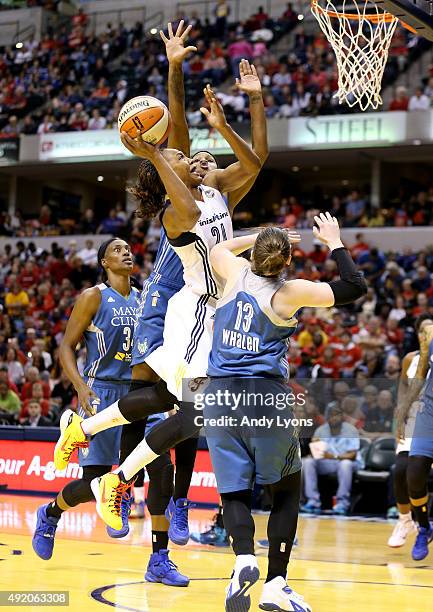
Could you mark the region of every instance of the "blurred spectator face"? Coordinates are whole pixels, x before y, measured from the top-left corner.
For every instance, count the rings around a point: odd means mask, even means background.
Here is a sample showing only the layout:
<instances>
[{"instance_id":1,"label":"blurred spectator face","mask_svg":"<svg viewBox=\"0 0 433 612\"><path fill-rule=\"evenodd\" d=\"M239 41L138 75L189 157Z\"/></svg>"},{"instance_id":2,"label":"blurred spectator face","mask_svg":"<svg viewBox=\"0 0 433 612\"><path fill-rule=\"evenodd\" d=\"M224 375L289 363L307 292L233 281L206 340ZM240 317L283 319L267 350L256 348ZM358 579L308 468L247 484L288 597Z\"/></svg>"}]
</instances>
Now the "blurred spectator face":
<instances>
[{"instance_id":1,"label":"blurred spectator face","mask_svg":"<svg viewBox=\"0 0 433 612\"><path fill-rule=\"evenodd\" d=\"M341 409L337 408L334 408L330 410L330 411L328 419L328 422L331 427L332 428L336 428L342 424L343 418L343 413Z\"/></svg>"},{"instance_id":2,"label":"blurred spectator face","mask_svg":"<svg viewBox=\"0 0 433 612\"><path fill-rule=\"evenodd\" d=\"M367 385L364 389L363 396L367 405L370 407L375 406L377 402L378 392L377 388L375 386L371 385Z\"/></svg>"},{"instance_id":3,"label":"blurred spectator face","mask_svg":"<svg viewBox=\"0 0 433 612\"><path fill-rule=\"evenodd\" d=\"M356 397L350 396L346 396L342 403L342 409L345 415L353 415L357 411L358 405L358 400Z\"/></svg>"},{"instance_id":4,"label":"blurred spectator face","mask_svg":"<svg viewBox=\"0 0 433 612\"><path fill-rule=\"evenodd\" d=\"M85 244L87 249L92 249L94 244L92 240L86 240Z\"/></svg>"},{"instance_id":5,"label":"blurred spectator face","mask_svg":"<svg viewBox=\"0 0 433 612\"><path fill-rule=\"evenodd\" d=\"M349 345L351 341L351 334L348 332L343 332L342 336L341 334L341 339L342 343L345 347Z\"/></svg>"},{"instance_id":6,"label":"blurred spectator face","mask_svg":"<svg viewBox=\"0 0 433 612\"><path fill-rule=\"evenodd\" d=\"M29 417L33 419L40 417L42 412L41 407L38 401L33 401L28 403L28 409Z\"/></svg>"},{"instance_id":7,"label":"blurred spectator face","mask_svg":"<svg viewBox=\"0 0 433 612\"><path fill-rule=\"evenodd\" d=\"M35 382L32 387L32 397L35 399L39 400L43 399L43 387L41 383L37 382Z\"/></svg>"},{"instance_id":8,"label":"blurred spectator face","mask_svg":"<svg viewBox=\"0 0 433 612\"><path fill-rule=\"evenodd\" d=\"M400 371L400 360L398 356L396 355L389 355L386 361L385 369L386 373L390 374L394 374Z\"/></svg>"},{"instance_id":9,"label":"blurred spectator face","mask_svg":"<svg viewBox=\"0 0 433 612\"><path fill-rule=\"evenodd\" d=\"M417 297L417 305L423 308L427 308L428 306L428 300L427 296L423 293L419 293Z\"/></svg>"},{"instance_id":10,"label":"blurred spectator face","mask_svg":"<svg viewBox=\"0 0 433 612\"><path fill-rule=\"evenodd\" d=\"M349 393L350 389L347 383L343 382L337 382L334 386L334 396L336 400L341 402L347 395Z\"/></svg>"},{"instance_id":11,"label":"blurred spectator face","mask_svg":"<svg viewBox=\"0 0 433 612\"><path fill-rule=\"evenodd\" d=\"M28 368L27 372L26 373L26 378L28 382L30 382L34 383L40 379L39 370L35 367L31 366L33 367Z\"/></svg>"},{"instance_id":12,"label":"blurred spectator face","mask_svg":"<svg viewBox=\"0 0 433 612\"><path fill-rule=\"evenodd\" d=\"M4 398L7 396L9 389L9 388L8 384L4 382L0 382L0 397Z\"/></svg>"},{"instance_id":13,"label":"blurred spectator face","mask_svg":"<svg viewBox=\"0 0 433 612\"><path fill-rule=\"evenodd\" d=\"M393 399L392 394L390 391L386 390L382 390L379 394L377 403L380 410L385 411L386 411L392 408L393 404Z\"/></svg>"},{"instance_id":14,"label":"blurred spectator face","mask_svg":"<svg viewBox=\"0 0 433 612\"><path fill-rule=\"evenodd\" d=\"M15 349L11 348L9 348L7 352L6 357L7 361L12 362L12 361L16 361L16 353Z\"/></svg>"},{"instance_id":15,"label":"blurred spectator face","mask_svg":"<svg viewBox=\"0 0 433 612\"><path fill-rule=\"evenodd\" d=\"M335 353L332 347L327 347L324 349L323 356L325 361L330 362L334 359Z\"/></svg>"}]
</instances>

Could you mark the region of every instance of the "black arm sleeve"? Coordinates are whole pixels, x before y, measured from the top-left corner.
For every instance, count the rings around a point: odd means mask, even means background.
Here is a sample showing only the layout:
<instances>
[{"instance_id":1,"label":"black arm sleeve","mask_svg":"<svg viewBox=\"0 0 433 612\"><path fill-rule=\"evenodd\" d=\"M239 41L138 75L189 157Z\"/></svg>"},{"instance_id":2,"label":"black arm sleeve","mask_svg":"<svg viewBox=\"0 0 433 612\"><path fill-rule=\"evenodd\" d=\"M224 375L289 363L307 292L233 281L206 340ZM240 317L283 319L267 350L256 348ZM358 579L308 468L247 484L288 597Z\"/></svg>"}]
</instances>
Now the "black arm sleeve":
<instances>
[{"instance_id":1,"label":"black arm sleeve","mask_svg":"<svg viewBox=\"0 0 433 612\"><path fill-rule=\"evenodd\" d=\"M362 272L358 271L354 262L346 248L341 247L332 251L331 258L336 262L340 276L340 280L330 282L329 284L333 292L336 306L343 305L351 303L366 294L367 290L367 285Z\"/></svg>"}]
</instances>

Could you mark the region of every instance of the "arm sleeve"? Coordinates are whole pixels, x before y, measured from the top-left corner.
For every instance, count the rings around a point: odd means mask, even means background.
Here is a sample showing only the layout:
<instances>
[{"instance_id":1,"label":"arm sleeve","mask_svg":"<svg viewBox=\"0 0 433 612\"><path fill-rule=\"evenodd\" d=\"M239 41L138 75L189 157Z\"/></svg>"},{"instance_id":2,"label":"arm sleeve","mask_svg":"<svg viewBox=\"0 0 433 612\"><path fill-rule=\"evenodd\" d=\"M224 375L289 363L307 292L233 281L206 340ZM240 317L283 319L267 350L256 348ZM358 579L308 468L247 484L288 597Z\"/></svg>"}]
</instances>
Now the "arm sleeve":
<instances>
[{"instance_id":1,"label":"arm sleeve","mask_svg":"<svg viewBox=\"0 0 433 612\"><path fill-rule=\"evenodd\" d=\"M367 285L363 273L358 270L351 256L346 248L339 248L332 251L331 258L336 262L340 276L340 280L330 282L329 284L333 292L336 306L348 304L356 300L366 294L367 290Z\"/></svg>"}]
</instances>

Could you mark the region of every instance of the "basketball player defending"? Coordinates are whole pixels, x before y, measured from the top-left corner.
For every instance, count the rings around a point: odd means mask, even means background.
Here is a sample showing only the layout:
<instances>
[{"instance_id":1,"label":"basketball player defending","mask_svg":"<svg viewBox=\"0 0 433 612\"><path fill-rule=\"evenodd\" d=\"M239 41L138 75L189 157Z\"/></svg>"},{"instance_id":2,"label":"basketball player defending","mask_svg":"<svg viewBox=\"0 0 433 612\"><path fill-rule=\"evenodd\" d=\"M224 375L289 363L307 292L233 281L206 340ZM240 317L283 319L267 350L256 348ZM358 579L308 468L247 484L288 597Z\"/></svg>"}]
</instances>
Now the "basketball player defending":
<instances>
[{"instance_id":1,"label":"basketball player defending","mask_svg":"<svg viewBox=\"0 0 433 612\"><path fill-rule=\"evenodd\" d=\"M215 271L225 282L225 289L216 309L212 349L210 354L208 372L210 381L204 390L204 418L224 424L235 415L235 424L206 427L206 436L219 491L222 497L224 521L236 558L233 574L226 593L226 610L231 612L250 609L249 589L259 578L259 570L254 551L254 523L251 513L251 505L254 481L268 488L272 504L268 525L268 572L260 601L260 609L311 612L311 607L286 584L286 573L297 525L301 480L301 466L299 442L290 421L294 416L290 405L280 406L281 397L289 397L287 351L287 342L297 327L296 312L303 307L329 307L351 303L367 292L367 285L341 241L338 222L327 213L315 217L314 236L328 247L340 273L341 280L318 283L302 280L282 281L280 274L291 259L291 246L287 231L273 227L267 228L255 235L236 238L215 246L211 252L211 262ZM250 417L272 417L270 428L243 424L242 414L250 424ZM223 393L222 397L237 397L242 399L234 412L233 404L205 400L217 397L218 390ZM234 254L253 247L251 263ZM258 405L242 398L255 397L257 393L268 399ZM280 426L285 417L287 426Z\"/></svg>"}]
</instances>

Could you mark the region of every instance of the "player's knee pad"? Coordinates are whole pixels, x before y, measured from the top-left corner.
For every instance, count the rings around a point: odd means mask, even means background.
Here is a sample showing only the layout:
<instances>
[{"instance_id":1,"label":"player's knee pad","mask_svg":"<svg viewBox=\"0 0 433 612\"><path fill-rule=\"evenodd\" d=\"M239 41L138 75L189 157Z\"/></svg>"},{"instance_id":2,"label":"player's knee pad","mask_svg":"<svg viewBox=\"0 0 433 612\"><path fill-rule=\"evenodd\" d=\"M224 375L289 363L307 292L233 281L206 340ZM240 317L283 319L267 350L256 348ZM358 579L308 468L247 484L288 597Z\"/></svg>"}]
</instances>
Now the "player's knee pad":
<instances>
[{"instance_id":1,"label":"player's knee pad","mask_svg":"<svg viewBox=\"0 0 433 612\"><path fill-rule=\"evenodd\" d=\"M150 481L149 486L147 500L147 504L150 514L154 516L163 515L173 492L174 467L171 461L169 453L160 456L147 466Z\"/></svg>"},{"instance_id":2,"label":"player's knee pad","mask_svg":"<svg viewBox=\"0 0 433 612\"><path fill-rule=\"evenodd\" d=\"M195 423L197 414L192 406L185 407L182 404L182 408L174 415L162 422L154 426L146 437L146 440L152 450L157 454L161 454L175 446L180 442L197 434L201 427Z\"/></svg>"},{"instance_id":3,"label":"player's knee pad","mask_svg":"<svg viewBox=\"0 0 433 612\"><path fill-rule=\"evenodd\" d=\"M126 420L133 422L144 418L150 415L168 411L173 408L177 400L167 389L166 384L162 381L157 382L159 383L143 386L141 385L139 389L131 392L120 400L118 404L119 410Z\"/></svg>"},{"instance_id":4,"label":"player's knee pad","mask_svg":"<svg viewBox=\"0 0 433 612\"><path fill-rule=\"evenodd\" d=\"M431 467L431 458L419 456L409 457L409 460L407 470L407 479L409 494L412 499L418 499L424 497L427 492L427 485Z\"/></svg>"},{"instance_id":5,"label":"player's knee pad","mask_svg":"<svg viewBox=\"0 0 433 612\"><path fill-rule=\"evenodd\" d=\"M96 465L92 466L83 466L83 473L82 480L89 482L95 478L100 477L105 474L111 471L112 466L105 465Z\"/></svg>"}]
</instances>

